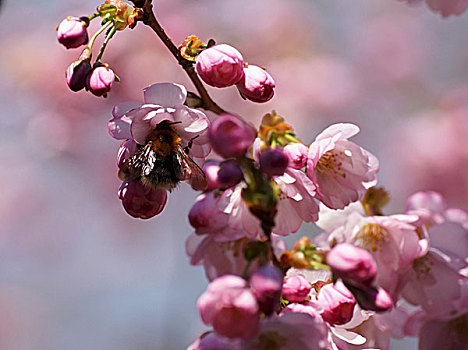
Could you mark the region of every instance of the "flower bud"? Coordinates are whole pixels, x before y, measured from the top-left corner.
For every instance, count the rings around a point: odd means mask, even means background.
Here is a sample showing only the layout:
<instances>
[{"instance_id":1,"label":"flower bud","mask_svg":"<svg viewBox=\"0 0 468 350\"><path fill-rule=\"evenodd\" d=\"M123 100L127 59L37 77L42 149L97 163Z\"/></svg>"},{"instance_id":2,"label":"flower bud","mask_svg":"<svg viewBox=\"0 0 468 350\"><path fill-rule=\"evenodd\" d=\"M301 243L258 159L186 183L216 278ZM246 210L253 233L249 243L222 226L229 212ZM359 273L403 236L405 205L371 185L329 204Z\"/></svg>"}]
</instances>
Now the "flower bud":
<instances>
[{"instance_id":1,"label":"flower bud","mask_svg":"<svg viewBox=\"0 0 468 350\"><path fill-rule=\"evenodd\" d=\"M201 79L209 85L220 88L233 85L240 81L243 75L243 58L239 51L228 45L222 44L210 47L201 52L196 58L196 69Z\"/></svg>"},{"instance_id":2,"label":"flower bud","mask_svg":"<svg viewBox=\"0 0 468 350\"><path fill-rule=\"evenodd\" d=\"M96 96L102 96L106 97L108 92L111 90L112 85L115 80L115 74L110 68L105 65L101 65L94 68L88 76L86 83L86 86L89 91Z\"/></svg>"},{"instance_id":3,"label":"flower bud","mask_svg":"<svg viewBox=\"0 0 468 350\"><path fill-rule=\"evenodd\" d=\"M211 145L216 153L226 158L242 156L254 142L256 135L256 130L248 123L244 121L239 117L228 114L224 114L217 117L211 124L209 131L209 136Z\"/></svg>"},{"instance_id":4,"label":"flower bud","mask_svg":"<svg viewBox=\"0 0 468 350\"><path fill-rule=\"evenodd\" d=\"M311 285L303 275L293 275L295 276L285 277L282 288L282 294L283 298L289 301L294 302L302 302L306 300L311 290Z\"/></svg>"},{"instance_id":5,"label":"flower bud","mask_svg":"<svg viewBox=\"0 0 468 350\"><path fill-rule=\"evenodd\" d=\"M368 286L356 287L352 285L346 283L346 287L351 291L359 305L363 310L368 310L380 312L387 311L392 308L393 304L393 300L389 294L386 290L380 287Z\"/></svg>"},{"instance_id":6,"label":"flower bud","mask_svg":"<svg viewBox=\"0 0 468 350\"><path fill-rule=\"evenodd\" d=\"M229 160L222 163L218 173L218 181L220 185L220 188L224 189L235 186L237 184L243 179L243 174L242 170L235 160Z\"/></svg>"},{"instance_id":7,"label":"flower bud","mask_svg":"<svg viewBox=\"0 0 468 350\"><path fill-rule=\"evenodd\" d=\"M327 322L332 325L341 325L350 321L353 315L354 307L356 303L352 293L348 290L344 284L339 280L334 284L332 283L324 285L320 290L317 297L317 301L322 310L321 317Z\"/></svg>"},{"instance_id":8,"label":"flower bud","mask_svg":"<svg viewBox=\"0 0 468 350\"><path fill-rule=\"evenodd\" d=\"M257 300L258 301L260 310L267 315L271 315L279 304L281 294L283 275L279 269L271 265L265 265L257 270L250 278L250 285Z\"/></svg>"},{"instance_id":9,"label":"flower bud","mask_svg":"<svg viewBox=\"0 0 468 350\"><path fill-rule=\"evenodd\" d=\"M373 282L377 272L377 268L375 260L367 250L360 248L348 243L343 243L335 246L327 255L327 263L331 268L334 275L343 279L343 281L356 286L369 285Z\"/></svg>"},{"instance_id":10,"label":"flower bud","mask_svg":"<svg viewBox=\"0 0 468 350\"><path fill-rule=\"evenodd\" d=\"M289 160L285 153L281 150L277 148L273 149L268 149L262 152L259 157L260 171L266 174L271 177L274 176L279 176L283 174L286 170L289 164Z\"/></svg>"},{"instance_id":11,"label":"flower bud","mask_svg":"<svg viewBox=\"0 0 468 350\"><path fill-rule=\"evenodd\" d=\"M289 160L289 166L295 169L302 169L306 165L308 154L308 148L304 144L300 143L293 143L287 145L283 148L283 152L285 153Z\"/></svg>"},{"instance_id":12,"label":"flower bud","mask_svg":"<svg viewBox=\"0 0 468 350\"><path fill-rule=\"evenodd\" d=\"M258 305L254 295L247 287L247 282L240 277L232 275L225 275L212 281L205 292L200 297L197 302L197 306L204 323L213 325L214 330L220 335L230 338L240 338L247 339L252 337L257 333L259 326L259 322Z\"/></svg>"},{"instance_id":13,"label":"flower bud","mask_svg":"<svg viewBox=\"0 0 468 350\"><path fill-rule=\"evenodd\" d=\"M88 43L88 37L87 28L86 22L76 17L67 17L58 25L57 30L57 37L58 41L68 49L72 48L76 48L80 46Z\"/></svg>"},{"instance_id":14,"label":"flower bud","mask_svg":"<svg viewBox=\"0 0 468 350\"><path fill-rule=\"evenodd\" d=\"M207 186L206 191L210 191L214 189L220 188L220 184L218 180L218 173L220 169L220 162L218 161L206 161L203 166L203 170L205 174L207 182Z\"/></svg>"},{"instance_id":15,"label":"flower bud","mask_svg":"<svg viewBox=\"0 0 468 350\"><path fill-rule=\"evenodd\" d=\"M135 181L123 182L118 192L119 199L121 199L125 210L130 215L136 218L148 219L160 213L163 209L166 203L167 197L167 191L161 188L155 189L145 186L139 181L133 180Z\"/></svg>"},{"instance_id":16,"label":"flower bud","mask_svg":"<svg viewBox=\"0 0 468 350\"><path fill-rule=\"evenodd\" d=\"M263 69L254 65L250 65L244 69L244 75L241 80L237 84L238 90L244 97L254 102L261 103L269 101L273 97L274 93L275 83L272 77Z\"/></svg>"},{"instance_id":17,"label":"flower bud","mask_svg":"<svg viewBox=\"0 0 468 350\"><path fill-rule=\"evenodd\" d=\"M71 90L76 92L84 88L86 84L87 78L91 70L91 66L88 60L83 61L79 60L74 62L67 68L66 73L66 78L67 84Z\"/></svg>"},{"instance_id":18,"label":"flower bud","mask_svg":"<svg viewBox=\"0 0 468 350\"><path fill-rule=\"evenodd\" d=\"M242 350L242 339L231 339L223 337L213 332L210 332L203 335L187 348L187 350L221 350L219 349L226 350Z\"/></svg>"}]
</instances>

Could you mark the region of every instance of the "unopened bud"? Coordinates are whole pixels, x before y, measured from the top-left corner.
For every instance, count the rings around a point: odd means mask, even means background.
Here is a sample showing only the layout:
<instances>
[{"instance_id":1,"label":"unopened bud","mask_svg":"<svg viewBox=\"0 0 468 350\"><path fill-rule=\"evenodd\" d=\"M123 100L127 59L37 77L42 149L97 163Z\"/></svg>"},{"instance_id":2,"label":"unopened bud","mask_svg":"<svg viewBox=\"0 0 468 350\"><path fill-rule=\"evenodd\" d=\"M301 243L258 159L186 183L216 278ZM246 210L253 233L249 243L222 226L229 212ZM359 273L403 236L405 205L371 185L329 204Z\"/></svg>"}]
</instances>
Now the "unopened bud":
<instances>
[{"instance_id":1,"label":"unopened bud","mask_svg":"<svg viewBox=\"0 0 468 350\"><path fill-rule=\"evenodd\" d=\"M239 117L228 114L224 114L217 117L212 123L209 129L209 136L211 145L215 152L226 158L242 156L254 142L256 135L256 130L248 123L244 121Z\"/></svg>"},{"instance_id":2,"label":"unopened bud","mask_svg":"<svg viewBox=\"0 0 468 350\"><path fill-rule=\"evenodd\" d=\"M97 96L102 96L106 97L108 92L111 90L112 85L115 80L115 75L113 71L106 65L101 65L94 67L89 75L86 84L87 89L93 94Z\"/></svg>"},{"instance_id":3,"label":"unopened bud","mask_svg":"<svg viewBox=\"0 0 468 350\"><path fill-rule=\"evenodd\" d=\"M203 170L205 174L207 182L207 186L206 190L208 191L219 188L221 186L218 180L218 173L220 169L220 162L218 161L206 161L203 166Z\"/></svg>"},{"instance_id":4,"label":"unopened bud","mask_svg":"<svg viewBox=\"0 0 468 350\"><path fill-rule=\"evenodd\" d=\"M348 290L344 284L339 279L335 284L331 283L324 285L320 290L317 297L317 302L323 310L321 314L323 319L331 325L341 325L350 321L353 315L354 307L356 303L352 293Z\"/></svg>"},{"instance_id":5,"label":"unopened bud","mask_svg":"<svg viewBox=\"0 0 468 350\"><path fill-rule=\"evenodd\" d=\"M311 285L309 281L302 275L293 275L295 276L286 277L283 282L282 293L283 298L289 301L294 302L302 302L306 300L311 290Z\"/></svg>"},{"instance_id":6,"label":"unopened bud","mask_svg":"<svg viewBox=\"0 0 468 350\"><path fill-rule=\"evenodd\" d=\"M167 191L161 188L155 189L145 186L139 180L134 180L129 182L123 182L119 190L118 194L127 213L135 218L148 219L160 213L164 208L167 198Z\"/></svg>"},{"instance_id":7,"label":"unopened bud","mask_svg":"<svg viewBox=\"0 0 468 350\"><path fill-rule=\"evenodd\" d=\"M341 278L346 282L357 286L366 285L370 285L373 281L377 272L377 266L375 261L371 254L367 250L360 248L348 243L343 243L335 246L327 255L327 262L335 276Z\"/></svg>"},{"instance_id":8,"label":"unopened bud","mask_svg":"<svg viewBox=\"0 0 468 350\"><path fill-rule=\"evenodd\" d=\"M250 285L259 305L260 310L267 315L272 314L279 303L281 292L283 276L281 271L277 268L271 265L265 265L257 270L250 278Z\"/></svg>"},{"instance_id":9,"label":"unopened bud","mask_svg":"<svg viewBox=\"0 0 468 350\"><path fill-rule=\"evenodd\" d=\"M285 153L281 150L277 148L273 149L268 149L262 152L259 157L260 171L266 174L271 177L274 176L279 176L283 174L286 170L289 164L289 160Z\"/></svg>"},{"instance_id":10,"label":"unopened bud","mask_svg":"<svg viewBox=\"0 0 468 350\"><path fill-rule=\"evenodd\" d=\"M225 189L234 186L240 182L243 178L243 174L242 170L235 160L229 160L222 163L219 170L218 175L218 181L220 185L220 188Z\"/></svg>"},{"instance_id":11,"label":"unopened bud","mask_svg":"<svg viewBox=\"0 0 468 350\"><path fill-rule=\"evenodd\" d=\"M71 90L76 92L79 91L85 87L88 75L91 71L91 66L89 61L81 61L79 60L74 62L67 68L66 73L66 78L67 84Z\"/></svg>"},{"instance_id":12,"label":"unopened bud","mask_svg":"<svg viewBox=\"0 0 468 350\"><path fill-rule=\"evenodd\" d=\"M76 48L82 45L87 44L88 40L87 26L86 22L79 18L75 17L67 17L58 25L57 30L57 37L58 41L68 49L72 48Z\"/></svg>"},{"instance_id":13,"label":"unopened bud","mask_svg":"<svg viewBox=\"0 0 468 350\"><path fill-rule=\"evenodd\" d=\"M289 166L295 169L302 169L306 164L308 157L308 148L304 144L300 143L293 143L286 145L283 149L284 153L285 153L289 160Z\"/></svg>"},{"instance_id":14,"label":"unopened bud","mask_svg":"<svg viewBox=\"0 0 468 350\"><path fill-rule=\"evenodd\" d=\"M209 85L220 88L231 86L240 81L243 76L243 58L239 51L229 45L223 44L219 45L216 45L201 52L196 58L196 70L202 80Z\"/></svg>"},{"instance_id":15,"label":"unopened bud","mask_svg":"<svg viewBox=\"0 0 468 350\"><path fill-rule=\"evenodd\" d=\"M391 309L393 305L393 301L391 297L388 292L384 289L380 287L368 286L356 287L346 283L347 288L351 291L355 298L358 303L363 310L368 310L380 312L387 311Z\"/></svg>"},{"instance_id":16,"label":"unopened bud","mask_svg":"<svg viewBox=\"0 0 468 350\"><path fill-rule=\"evenodd\" d=\"M274 93L275 83L272 77L263 69L257 66L253 65L249 65L244 68L244 75L237 85L239 92L246 98L254 102L261 103L269 101L273 97Z\"/></svg>"}]
</instances>

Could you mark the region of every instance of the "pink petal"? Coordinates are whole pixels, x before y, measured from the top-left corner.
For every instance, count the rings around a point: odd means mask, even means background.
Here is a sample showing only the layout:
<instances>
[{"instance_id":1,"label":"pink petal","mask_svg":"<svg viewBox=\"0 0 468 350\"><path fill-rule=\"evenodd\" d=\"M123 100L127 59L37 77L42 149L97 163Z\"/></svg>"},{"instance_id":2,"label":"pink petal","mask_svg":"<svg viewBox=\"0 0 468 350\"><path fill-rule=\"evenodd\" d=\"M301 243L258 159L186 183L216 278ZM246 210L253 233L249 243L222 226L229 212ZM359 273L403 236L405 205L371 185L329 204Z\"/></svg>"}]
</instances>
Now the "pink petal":
<instances>
[{"instance_id":1,"label":"pink petal","mask_svg":"<svg viewBox=\"0 0 468 350\"><path fill-rule=\"evenodd\" d=\"M172 83L157 83L159 84L154 84L144 89L144 95L145 103L150 103L166 107L172 107L182 105L185 101L187 94L185 87L181 85Z\"/></svg>"}]
</instances>

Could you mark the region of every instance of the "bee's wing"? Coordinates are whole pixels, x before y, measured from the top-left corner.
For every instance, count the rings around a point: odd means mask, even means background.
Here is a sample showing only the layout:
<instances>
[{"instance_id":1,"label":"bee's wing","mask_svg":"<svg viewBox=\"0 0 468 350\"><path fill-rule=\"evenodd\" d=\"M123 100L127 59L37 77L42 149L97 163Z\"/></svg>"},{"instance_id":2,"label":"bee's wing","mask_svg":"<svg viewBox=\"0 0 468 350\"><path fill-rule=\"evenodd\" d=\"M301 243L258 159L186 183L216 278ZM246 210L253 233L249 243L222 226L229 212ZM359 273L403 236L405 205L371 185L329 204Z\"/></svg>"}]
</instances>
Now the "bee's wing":
<instances>
[{"instance_id":1,"label":"bee's wing","mask_svg":"<svg viewBox=\"0 0 468 350\"><path fill-rule=\"evenodd\" d=\"M176 160L179 164L181 172L181 181L187 181L191 186L194 190L201 191L205 190L207 186L207 183L205 175L203 171L185 152L180 146L177 150Z\"/></svg>"},{"instance_id":2,"label":"bee's wing","mask_svg":"<svg viewBox=\"0 0 468 350\"><path fill-rule=\"evenodd\" d=\"M139 179L142 176L147 176L153 169L155 165L156 161L156 157L155 153L152 149L151 144L147 144L143 149L127 159L123 163L120 167L118 177L123 181L127 181Z\"/></svg>"}]
</instances>

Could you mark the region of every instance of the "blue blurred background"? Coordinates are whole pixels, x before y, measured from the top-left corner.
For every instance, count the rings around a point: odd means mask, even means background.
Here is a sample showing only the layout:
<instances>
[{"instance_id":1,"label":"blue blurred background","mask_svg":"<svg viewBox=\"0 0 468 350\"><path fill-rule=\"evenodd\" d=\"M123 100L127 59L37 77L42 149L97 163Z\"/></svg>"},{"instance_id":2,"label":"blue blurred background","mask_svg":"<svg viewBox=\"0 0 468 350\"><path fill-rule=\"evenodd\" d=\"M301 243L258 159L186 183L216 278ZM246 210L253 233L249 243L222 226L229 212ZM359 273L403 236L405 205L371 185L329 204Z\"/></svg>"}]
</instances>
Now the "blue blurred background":
<instances>
[{"instance_id":1,"label":"blue blurred background","mask_svg":"<svg viewBox=\"0 0 468 350\"><path fill-rule=\"evenodd\" d=\"M105 100L84 92L74 93L66 89L64 69L79 56L79 50L66 50L56 42L55 26L66 16L91 14L100 2L88 0L77 1L3 0L0 10L0 320L0 349L5 350L160 350L183 349L207 328L200 322L195 303L207 284L202 268L190 266L184 250L184 241L192 230L186 216L196 195L184 183L170 197L163 213L148 221L134 219L125 214L117 197L119 183L115 161L119 143L108 135L106 125L114 104L126 101L142 101L142 89L152 83L170 81L181 83L193 90L186 76L148 27L142 26L116 34L103 58L122 79ZM388 213L403 211L406 197L417 190L432 189L442 192L450 205L468 208L468 14L443 19L423 6L411 7L395 0L236 0L154 0L158 19L177 44L190 34L238 47L246 61L266 67L277 81L276 97L262 106L241 100L235 88L209 90L218 103L226 109L234 111L258 125L262 115L274 109L294 125L300 138L309 144L322 129L335 122L355 122L362 130L354 140L378 156L381 162L380 183L388 189L393 197ZM318 232L314 225L306 225L287 242ZM393 349L417 348L413 339L396 342ZM94 32L98 23L92 23L90 30Z\"/></svg>"}]
</instances>

